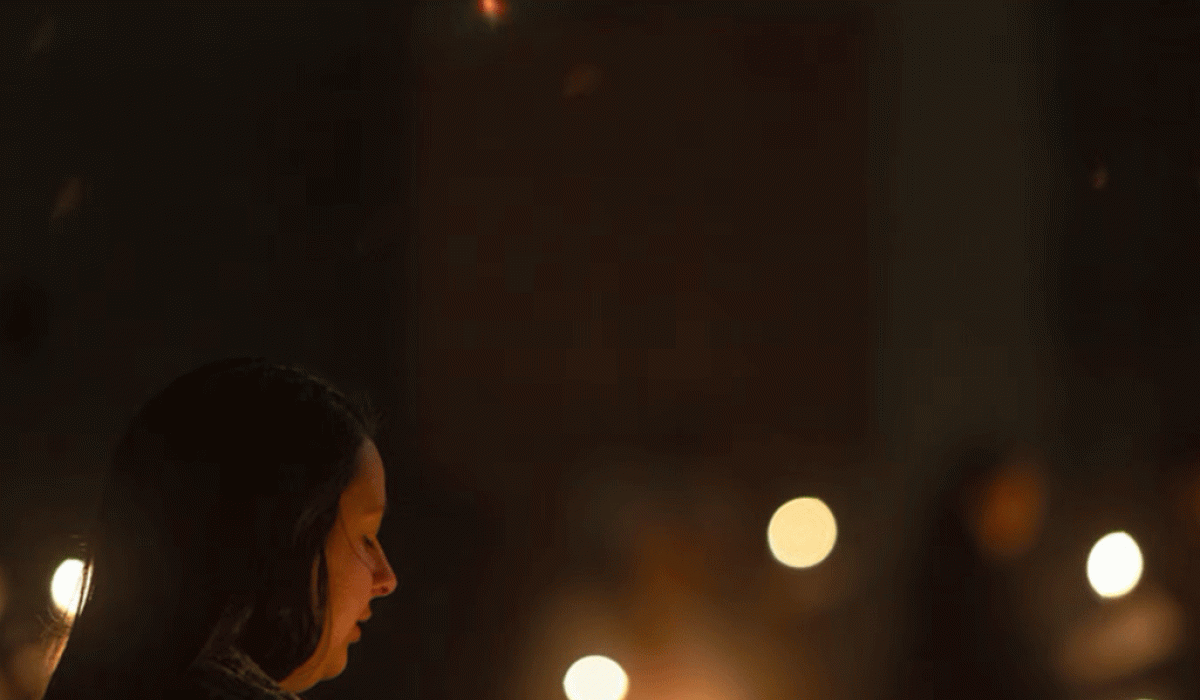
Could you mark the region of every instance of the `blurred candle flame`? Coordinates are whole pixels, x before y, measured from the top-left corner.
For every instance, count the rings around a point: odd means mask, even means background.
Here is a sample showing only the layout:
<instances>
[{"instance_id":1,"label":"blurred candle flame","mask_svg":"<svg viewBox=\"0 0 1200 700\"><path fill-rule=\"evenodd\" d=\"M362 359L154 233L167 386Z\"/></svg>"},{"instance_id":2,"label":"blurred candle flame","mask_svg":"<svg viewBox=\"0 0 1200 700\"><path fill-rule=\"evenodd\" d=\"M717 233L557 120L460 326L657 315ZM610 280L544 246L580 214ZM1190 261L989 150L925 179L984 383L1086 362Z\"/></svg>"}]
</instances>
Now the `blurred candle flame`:
<instances>
[{"instance_id":1,"label":"blurred candle flame","mask_svg":"<svg viewBox=\"0 0 1200 700\"><path fill-rule=\"evenodd\" d=\"M1150 591L1123 600L1115 606L1101 607L1077 624L1065 637L1057 655L1056 666L1060 677L1071 683L1085 685L1102 684L1133 675L1170 657L1183 641L1183 613L1175 601L1163 593Z\"/></svg>"},{"instance_id":2,"label":"blurred candle flame","mask_svg":"<svg viewBox=\"0 0 1200 700\"><path fill-rule=\"evenodd\" d=\"M1033 463L1018 459L1006 465L987 485L980 501L974 524L977 543L982 552L990 558L998 560L1011 560L1025 553L1037 539L1041 529L1045 497L1045 488L1042 476Z\"/></svg>"},{"instance_id":3,"label":"blurred candle flame","mask_svg":"<svg viewBox=\"0 0 1200 700\"><path fill-rule=\"evenodd\" d=\"M484 17L493 22L500 20L506 12L506 5L504 0L478 0L478 6L479 10Z\"/></svg>"},{"instance_id":4,"label":"blurred candle flame","mask_svg":"<svg viewBox=\"0 0 1200 700\"><path fill-rule=\"evenodd\" d=\"M1087 577L1095 592L1106 599L1123 596L1133 589L1141 578L1143 567L1142 555L1136 542L1127 532L1113 532L1101 538L1093 547L1087 561Z\"/></svg>"},{"instance_id":5,"label":"blurred candle flame","mask_svg":"<svg viewBox=\"0 0 1200 700\"><path fill-rule=\"evenodd\" d=\"M834 548L837 535L836 521L829 507L819 498L803 497L791 500L779 507L771 519L768 529L768 542L772 553L780 563L793 568L809 568L822 562Z\"/></svg>"},{"instance_id":6,"label":"blurred candle flame","mask_svg":"<svg viewBox=\"0 0 1200 700\"><path fill-rule=\"evenodd\" d=\"M580 659L570 666L566 674L563 683L565 695L571 700L623 700L628 688L628 677L619 664L606 656L592 655Z\"/></svg>"}]
</instances>

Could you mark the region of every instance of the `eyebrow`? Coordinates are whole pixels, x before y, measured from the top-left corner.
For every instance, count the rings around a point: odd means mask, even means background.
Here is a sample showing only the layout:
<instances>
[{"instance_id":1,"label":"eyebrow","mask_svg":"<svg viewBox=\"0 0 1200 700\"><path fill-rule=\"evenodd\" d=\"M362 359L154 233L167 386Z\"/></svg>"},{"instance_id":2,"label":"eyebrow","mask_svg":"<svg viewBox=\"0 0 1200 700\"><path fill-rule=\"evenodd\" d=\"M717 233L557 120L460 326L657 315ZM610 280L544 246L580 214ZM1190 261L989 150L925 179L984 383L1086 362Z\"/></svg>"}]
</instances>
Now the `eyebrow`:
<instances>
[{"instance_id":1,"label":"eyebrow","mask_svg":"<svg viewBox=\"0 0 1200 700\"><path fill-rule=\"evenodd\" d=\"M380 515L386 515L389 503L385 500L381 505L377 505L368 509L365 514L369 516Z\"/></svg>"}]
</instances>

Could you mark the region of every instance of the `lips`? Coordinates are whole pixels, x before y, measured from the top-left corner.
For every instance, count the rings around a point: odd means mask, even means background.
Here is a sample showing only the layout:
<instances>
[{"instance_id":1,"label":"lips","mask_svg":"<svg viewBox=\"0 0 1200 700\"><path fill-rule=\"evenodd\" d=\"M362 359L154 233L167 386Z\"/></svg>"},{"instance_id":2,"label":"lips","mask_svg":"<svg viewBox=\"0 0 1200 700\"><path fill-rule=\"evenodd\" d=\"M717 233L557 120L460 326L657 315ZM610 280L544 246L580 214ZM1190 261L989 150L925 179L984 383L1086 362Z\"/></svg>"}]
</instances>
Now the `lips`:
<instances>
[{"instance_id":1,"label":"lips","mask_svg":"<svg viewBox=\"0 0 1200 700\"><path fill-rule=\"evenodd\" d=\"M360 638L362 633L361 624L367 620L372 616L369 612L368 614L358 619L356 622L353 633L355 638L356 639Z\"/></svg>"},{"instance_id":2,"label":"lips","mask_svg":"<svg viewBox=\"0 0 1200 700\"><path fill-rule=\"evenodd\" d=\"M356 641L362 637L361 623L367 621L372 616L369 611L357 620L352 633L353 637L352 641Z\"/></svg>"}]
</instances>

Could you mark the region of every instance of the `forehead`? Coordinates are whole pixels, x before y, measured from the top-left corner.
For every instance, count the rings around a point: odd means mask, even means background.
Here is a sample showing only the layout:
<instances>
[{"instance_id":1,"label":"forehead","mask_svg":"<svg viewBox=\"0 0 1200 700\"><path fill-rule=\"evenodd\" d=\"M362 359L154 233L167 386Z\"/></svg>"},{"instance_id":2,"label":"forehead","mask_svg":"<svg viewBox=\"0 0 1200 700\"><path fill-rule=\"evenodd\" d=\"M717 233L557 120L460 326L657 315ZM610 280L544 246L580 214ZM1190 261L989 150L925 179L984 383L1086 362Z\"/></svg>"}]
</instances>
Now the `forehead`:
<instances>
[{"instance_id":1,"label":"forehead","mask_svg":"<svg viewBox=\"0 0 1200 700\"><path fill-rule=\"evenodd\" d=\"M385 472L381 457L372 441L366 440L360 448L356 458L355 475L341 496L344 504L353 510L361 512L377 509L386 503L386 493Z\"/></svg>"}]
</instances>

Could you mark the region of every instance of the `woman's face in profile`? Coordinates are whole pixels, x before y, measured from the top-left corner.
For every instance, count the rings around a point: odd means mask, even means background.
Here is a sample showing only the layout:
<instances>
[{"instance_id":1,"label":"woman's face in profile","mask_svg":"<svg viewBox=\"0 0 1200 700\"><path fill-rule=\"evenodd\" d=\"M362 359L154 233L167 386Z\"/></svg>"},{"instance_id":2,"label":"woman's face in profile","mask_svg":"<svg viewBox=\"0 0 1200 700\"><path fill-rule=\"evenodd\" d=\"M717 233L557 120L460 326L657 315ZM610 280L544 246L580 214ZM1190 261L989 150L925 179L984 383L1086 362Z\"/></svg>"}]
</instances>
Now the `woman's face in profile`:
<instances>
[{"instance_id":1,"label":"woman's face in profile","mask_svg":"<svg viewBox=\"0 0 1200 700\"><path fill-rule=\"evenodd\" d=\"M359 639L361 633L358 623L371 615L369 604L373 598L390 594L396 587L396 578L377 538L386 505L385 475L381 458L373 442L366 439L359 451L355 476L340 497L338 518L326 542L325 551L328 573L328 598L322 635L315 654L279 684L285 690L299 692L340 674L347 664L348 646Z\"/></svg>"}]
</instances>

